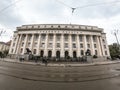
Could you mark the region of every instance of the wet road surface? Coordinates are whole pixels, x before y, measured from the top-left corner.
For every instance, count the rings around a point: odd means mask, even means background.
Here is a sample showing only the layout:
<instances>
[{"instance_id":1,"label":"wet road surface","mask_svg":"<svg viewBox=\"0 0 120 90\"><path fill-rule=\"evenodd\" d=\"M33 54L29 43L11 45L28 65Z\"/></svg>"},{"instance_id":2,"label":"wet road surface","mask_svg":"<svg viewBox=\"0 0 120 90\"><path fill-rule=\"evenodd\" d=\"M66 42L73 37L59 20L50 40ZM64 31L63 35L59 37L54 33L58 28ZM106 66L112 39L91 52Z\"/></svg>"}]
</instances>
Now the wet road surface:
<instances>
[{"instance_id":1,"label":"wet road surface","mask_svg":"<svg viewBox=\"0 0 120 90\"><path fill-rule=\"evenodd\" d=\"M48 67L36 65L29 65L14 63L0 61L0 90L62 90L74 90L72 89L78 90L82 89L83 90L120 90L120 64L101 65L95 66L76 67Z\"/></svg>"}]
</instances>

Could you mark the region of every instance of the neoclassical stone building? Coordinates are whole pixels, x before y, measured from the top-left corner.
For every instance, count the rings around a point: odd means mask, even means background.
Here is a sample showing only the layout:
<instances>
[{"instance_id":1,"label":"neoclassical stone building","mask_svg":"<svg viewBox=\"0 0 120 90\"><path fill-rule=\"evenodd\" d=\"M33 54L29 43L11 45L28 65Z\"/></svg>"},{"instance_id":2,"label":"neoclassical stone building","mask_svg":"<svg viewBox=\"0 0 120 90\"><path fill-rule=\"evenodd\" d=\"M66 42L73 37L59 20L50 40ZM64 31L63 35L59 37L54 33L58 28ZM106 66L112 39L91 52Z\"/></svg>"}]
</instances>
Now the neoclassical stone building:
<instances>
[{"instance_id":1,"label":"neoclassical stone building","mask_svg":"<svg viewBox=\"0 0 120 90\"><path fill-rule=\"evenodd\" d=\"M68 57L66 56L75 57L82 57L88 49L90 50L91 54L92 55L96 55L99 57L105 57L110 56L109 51L109 50L106 39L106 35L103 30L102 28L99 28L96 26L79 25L73 24L34 24L32 25L23 25L19 27L17 27L17 29L14 33L13 39L10 47L9 54L15 56L22 55L26 53L26 48L30 48L28 49L32 51L32 54L41 56L42 57L46 56L47 57Z\"/></svg>"}]
</instances>

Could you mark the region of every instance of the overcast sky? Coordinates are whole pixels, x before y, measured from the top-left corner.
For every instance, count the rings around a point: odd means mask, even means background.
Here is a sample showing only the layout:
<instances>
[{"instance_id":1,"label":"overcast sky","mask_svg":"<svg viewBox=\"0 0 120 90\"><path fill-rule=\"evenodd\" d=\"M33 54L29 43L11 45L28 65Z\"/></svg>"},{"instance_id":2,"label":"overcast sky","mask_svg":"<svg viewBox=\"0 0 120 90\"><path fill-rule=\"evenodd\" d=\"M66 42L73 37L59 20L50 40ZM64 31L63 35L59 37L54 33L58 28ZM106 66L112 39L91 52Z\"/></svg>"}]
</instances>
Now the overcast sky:
<instances>
[{"instance_id":1,"label":"overcast sky","mask_svg":"<svg viewBox=\"0 0 120 90\"><path fill-rule=\"evenodd\" d=\"M120 28L120 0L0 0L0 31L3 30L3 31L5 30L7 31L0 36L0 41L4 41L5 42L9 41L12 35L13 35L13 31L15 31L17 26L20 26L26 24L68 24L73 23L71 24L90 25L97 26L101 28L104 28L104 32L107 33L107 38L108 44L110 44L116 42L115 36L112 34L111 34L113 30L118 29ZM77 7L73 14L70 7ZM120 31L119 29L118 36L118 40L120 38L119 33L120 35ZM83 7L84 8L79 8L79 7Z\"/></svg>"}]
</instances>

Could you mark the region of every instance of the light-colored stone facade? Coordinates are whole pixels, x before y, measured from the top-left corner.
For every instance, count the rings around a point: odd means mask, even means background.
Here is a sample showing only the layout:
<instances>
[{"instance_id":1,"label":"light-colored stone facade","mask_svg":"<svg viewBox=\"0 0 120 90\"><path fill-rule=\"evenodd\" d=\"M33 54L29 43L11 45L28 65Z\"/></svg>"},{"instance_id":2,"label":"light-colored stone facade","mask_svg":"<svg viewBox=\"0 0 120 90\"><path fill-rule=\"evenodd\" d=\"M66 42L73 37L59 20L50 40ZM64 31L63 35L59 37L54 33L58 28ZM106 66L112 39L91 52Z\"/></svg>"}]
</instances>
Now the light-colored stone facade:
<instances>
[{"instance_id":1,"label":"light-colored stone facade","mask_svg":"<svg viewBox=\"0 0 120 90\"><path fill-rule=\"evenodd\" d=\"M10 45L4 42L0 42L0 52L3 52L9 50Z\"/></svg>"},{"instance_id":2,"label":"light-colored stone facade","mask_svg":"<svg viewBox=\"0 0 120 90\"><path fill-rule=\"evenodd\" d=\"M106 39L106 34L104 33L102 28L98 28L97 26L76 25L77 24L37 24L33 25L23 25L19 27L17 27L17 29L14 33L13 39L10 47L9 54L17 56L18 55L24 55L22 54L26 53L26 48L29 48L32 52L32 54L37 55L44 57L44 56L49 57L64 57L68 56L73 57L80 57L84 55L85 55L86 50L89 49L91 53L91 55L98 55L96 56L101 57L106 56L104 57L110 56L109 51L109 50Z\"/></svg>"}]
</instances>

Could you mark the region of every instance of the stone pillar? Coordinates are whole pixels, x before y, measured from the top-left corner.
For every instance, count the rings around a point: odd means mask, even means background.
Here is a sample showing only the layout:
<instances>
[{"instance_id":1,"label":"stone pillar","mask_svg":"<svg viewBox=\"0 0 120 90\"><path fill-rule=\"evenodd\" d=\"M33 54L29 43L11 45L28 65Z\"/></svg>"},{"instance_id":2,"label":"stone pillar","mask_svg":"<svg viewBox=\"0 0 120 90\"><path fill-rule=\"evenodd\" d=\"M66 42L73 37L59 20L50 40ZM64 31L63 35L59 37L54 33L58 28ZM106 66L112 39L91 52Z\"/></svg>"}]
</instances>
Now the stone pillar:
<instances>
[{"instance_id":1,"label":"stone pillar","mask_svg":"<svg viewBox=\"0 0 120 90\"><path fill-rule=\"evenodd\" d=\"M87 46L86 35L82 35L84 36L84 41L83 39L84 43L84 56L87 49Z\"/></svg>"},{"instance_id":2,"label":"stone pillar","mask_svg":"<svg viewBox=\"0 0 120 90\"><path fill-rule=\"evenodd\" d=\"M64 34L62 34L61 37L61 53L60 51L61 57L64 57Z\"/></svg>"},{"instance_id":3,"label":"stone pillar","mask_svg":"<svg viewBox=\"0 0 120 90\"><path fill-rule=\"evenodd\" d=\"M41 54L40 53L40 45L41 39L41 35L39 34L37 46L37 55Z\"/></svg>"},{"instance_id":4,"label":"stone pillar","mask_svg":"<svg viewBox=\"0 0 120 90\"><path fill-rule=\"evenodd\" d=\"M17 54L17 52L16 52L19 41L20 36L18 35L17 34L17 38L15 42L14 54Z\"/></svg>"},{"instance_id":5,"label":"stone pillar","mask_svg":"<svg viewBox=\"0 0 120 90\"><path fill-rule=\"evenodd\" d=\"M46 34L45 45L45 49L44 54L45 52L44 56L48 56L48 48L47 50L48 44L48 34Z\"/></svg>"},{"instance_id":6,"label":"stone pillar","mask_svg":"<svg viewBox=\"0 0 120 90\"><path fill-rule=\"evenodd\" d=\"M53 46L52 57L55 57L56 55L56 34L54 34L53 39Z\"/></svg>"},{"instance_id":7,"label":"stone pillar","mask_svg":"<svg viewBox=\"0 0 120 90\"><path fill-rule=\"evenodd\" d=\"M34 40L34 34L32 34L31 42L30 46L29 50L30 49L33 54L33 50Z\"/></svg>"},{"instance_id":8,"label":"stone pillar","mask_svg":"<svg viewBox=\"0 0 120 90\"><path fill-rule=\"evenodd\" d=\"M93 36L91 34L90 38L91 44L91 55L95 55L95 51L94 47Z\"/></svg>"},{"instance_id":9,"label":"stone pillar","mask_svg":"<svg viewBox=\"0 0 120 90\"><path fill-rule=\"evenodd\" d=\"M72 47L72 36L73 35L69 34L69 56L72 57L73 57L73 53L72 50L73 52Z\"/></svg>"},{"instance_id":10,"label":"stone pillar","mask_svg":"<svg viewBox=\"0 0 120 90\"><path fill-rule=\"evenodd\" d=\"M102 37L100 35L100 44L102 55L103 56L105 56L105 51L103 45Z\"/></svg>"},{"instance_id":11,"label":"stone pillar","mask_svg":"<svg viewBox=\"0 0 120 90\"><path fill-rule=\"evenodd\" d=\"M79 35L77 33L77 57L80 57L80 44Z\"/></svg>"},{"instance_id":12,"label":"stone pillar","mask_svg":"<svg viewBox=\"0 0 120 90\"><path fill-rule=\"evenodd\" d=\"M100 43L99 36L95 37L97 38L97 42L98 50L98 56L102 56L101 51Z\"/></svg>"},{"instance_id":13,"label":"stone pillar","mask_svg":"<svg viewBox=\"0 0 120 90\"><path fill-rule=\"evenodd\" d=\"M23 52L22 54L26 53L26 47L28 38L28 34L27 33L24 41Z\"/></svg>"},{"instance_id":14,"label":"stone pillar","mask_svg":"<svg viewBox=\"0 0 120 90\"><path fill-rule=\"evenodd\" d=\"M21 33L18 43L16 53L19 54L20 54L20 48L22 37L23 35Z\"/></svg>"}]
</instances>

